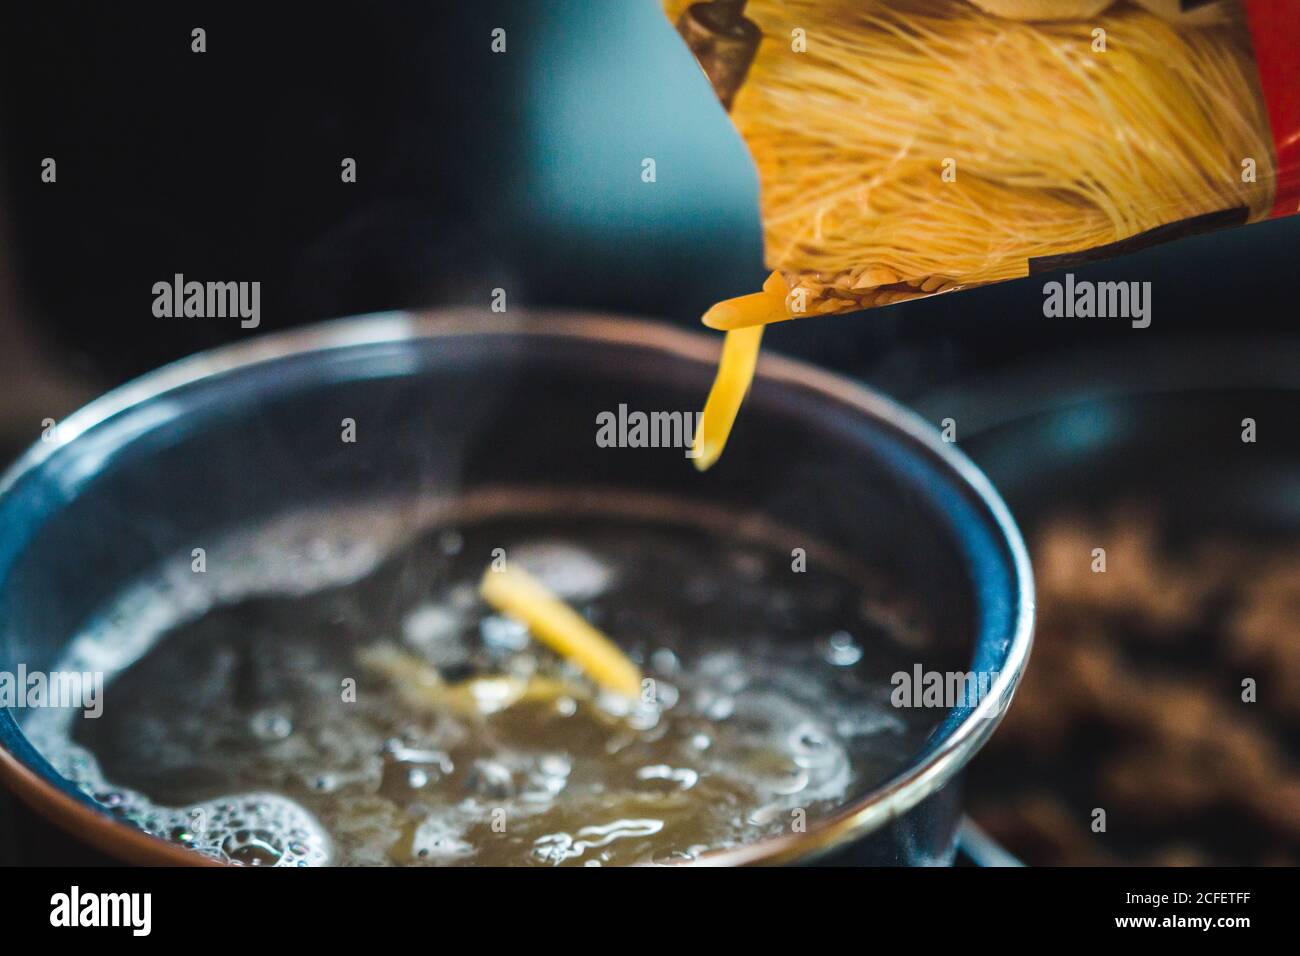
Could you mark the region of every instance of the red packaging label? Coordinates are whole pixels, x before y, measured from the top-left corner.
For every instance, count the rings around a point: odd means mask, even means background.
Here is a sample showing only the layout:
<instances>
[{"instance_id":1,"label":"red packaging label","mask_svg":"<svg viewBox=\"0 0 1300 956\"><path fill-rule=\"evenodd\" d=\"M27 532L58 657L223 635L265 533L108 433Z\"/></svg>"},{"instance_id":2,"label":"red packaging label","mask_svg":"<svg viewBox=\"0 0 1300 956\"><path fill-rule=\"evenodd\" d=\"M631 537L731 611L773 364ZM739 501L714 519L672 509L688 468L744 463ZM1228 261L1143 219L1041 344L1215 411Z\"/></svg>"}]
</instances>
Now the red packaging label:
<instances>
[{"instance_id":1,"label":"red packaging label","mask_svg":"<svg viewBox=\"0 0 1300 956\"><path fill-rule=\"evenodd\" d=\"M1276 196L1271 215L1275 217L1300 213L1300 4L1290 0L1247 0L1246 12L1274 144L1276 177Z\"/></svg>"}]
</instances>

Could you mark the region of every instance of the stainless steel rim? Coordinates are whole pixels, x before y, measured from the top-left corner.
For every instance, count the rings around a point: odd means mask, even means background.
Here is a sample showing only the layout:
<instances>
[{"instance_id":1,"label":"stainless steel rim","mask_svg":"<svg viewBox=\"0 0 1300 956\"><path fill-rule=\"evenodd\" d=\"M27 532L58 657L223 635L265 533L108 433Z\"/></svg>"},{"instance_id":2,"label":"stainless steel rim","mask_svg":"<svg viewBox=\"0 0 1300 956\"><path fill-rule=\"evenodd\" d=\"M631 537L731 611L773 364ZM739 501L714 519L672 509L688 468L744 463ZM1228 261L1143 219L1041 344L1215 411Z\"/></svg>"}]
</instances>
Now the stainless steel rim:
<instances>
[{"instance_id":1,"label":"stainless steel rim","mask_svg":"<svg viewBox=\"0 0 1300 956\"><path fill-rule=\"evenodd\" d=\"M1009 511L984 474L965 456L940 439L933 427L908 409L845 378L769 352L761 356L757 377L811 389L892 427L936 457L968 487L991 518L1010 553L1016 581L1018 608L1004 663L988 694L925 760L890 780L834 815L809 826L807 833L768 838L746 846L705 853L693 864L723 866L785 862L817 855L901 816L948 782L996 728L1020 681L1031 650L1034 619L1034 585L1029 555ZM122 411L199 380L299 354L350 347L462 336L534 336L544 338L571 338L650 348L708 366L717 362L720 340L643 320L546 312L518 313L508 316L465 309L424 313L389 312L349 318L263 336L196 354L148 373L96 399L62 421L59 446L38 442L0 477L0 496L64 445ZM34 774L23 782L56 798L64 795ZM154 840L167 862L176 859L164 842Z\"/></svg>"}]
</instances>

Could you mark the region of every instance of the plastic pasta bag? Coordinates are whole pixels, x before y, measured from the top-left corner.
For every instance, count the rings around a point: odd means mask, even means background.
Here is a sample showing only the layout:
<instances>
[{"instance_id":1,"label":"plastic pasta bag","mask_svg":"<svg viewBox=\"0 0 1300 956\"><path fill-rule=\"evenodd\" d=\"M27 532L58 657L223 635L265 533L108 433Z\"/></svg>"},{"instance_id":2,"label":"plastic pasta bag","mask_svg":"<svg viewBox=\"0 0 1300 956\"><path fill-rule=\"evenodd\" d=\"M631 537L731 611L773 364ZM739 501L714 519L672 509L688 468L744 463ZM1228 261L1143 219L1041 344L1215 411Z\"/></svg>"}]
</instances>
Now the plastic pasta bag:
<instances>
[{"instance_id":1,"label":"plastic pasta bag","mask_svg":"<svg viewBox=\"0 0 1300 956\"><path fill-rule=\"evenodd\" d=\"M709 327L733 331L806 315L848 312L1061 268L1185 235L1300 212L1300 4L1279 0L753 0L694 4L665 0L666 11L697 56L750 150L758 170L766 265L776 271L761 292L718 303L703 318ZM702 436L702 468L717 458L726 435ZM727 346L757 352L758 335ZM721 391L735 400L735 382Z\"/></svg>"}]
</instances>

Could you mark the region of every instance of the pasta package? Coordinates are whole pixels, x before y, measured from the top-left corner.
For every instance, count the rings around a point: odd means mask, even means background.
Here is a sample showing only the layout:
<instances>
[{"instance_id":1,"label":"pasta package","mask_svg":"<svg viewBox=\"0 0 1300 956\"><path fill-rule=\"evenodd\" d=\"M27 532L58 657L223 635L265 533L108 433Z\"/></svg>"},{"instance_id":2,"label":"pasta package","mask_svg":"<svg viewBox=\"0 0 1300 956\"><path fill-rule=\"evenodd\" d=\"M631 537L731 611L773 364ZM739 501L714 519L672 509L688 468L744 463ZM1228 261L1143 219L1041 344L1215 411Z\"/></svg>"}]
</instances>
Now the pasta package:
<instances>
[{"instance_id":1,"label":"pasta package","mask_svg":"<svg viewBox=\"0 0 1300 956\"><path fill-rule=\"evenodd\" d=\"M810 315L845 313L1063 268L1178 237L1300 212L1300 3L1285 0L728 0L699 3L666 0L665 9L701 64L747 145L758 172L766 266L774 271L763 291L718 303L703 316L706 326L729 331Z\"/></svg>"}]
</instances>

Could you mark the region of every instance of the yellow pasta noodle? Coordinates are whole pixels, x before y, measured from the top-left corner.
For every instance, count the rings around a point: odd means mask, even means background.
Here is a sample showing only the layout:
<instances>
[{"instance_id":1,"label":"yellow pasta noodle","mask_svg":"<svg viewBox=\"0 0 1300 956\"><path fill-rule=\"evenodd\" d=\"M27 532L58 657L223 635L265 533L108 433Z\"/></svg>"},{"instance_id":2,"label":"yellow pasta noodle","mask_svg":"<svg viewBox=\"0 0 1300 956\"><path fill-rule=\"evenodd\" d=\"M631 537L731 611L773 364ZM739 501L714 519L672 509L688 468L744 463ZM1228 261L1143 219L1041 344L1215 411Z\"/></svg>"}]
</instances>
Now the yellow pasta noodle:
<instances>
[{"instance_id":1,"label":"yellow pasta noodle","mask_svg":"<svg viewBox=\"0 0 1300 956\"><path fill-rule=\"evenodd\" d=\"M764 324L751 324L726 333L719 368L704 408L692 448L692 456L697 470L704 471L711 467L721 456L738 413L750 386L756 366ZM743 316L745 306L740 307Z\"/></svg>"},{"instance_id":2,"label":"yellow pasta noodle","mask_svg":"<svg viewBox=\"0 0 1300 956\"><path fill-rule=\"evenodd\" d=\"M479 588L483 598L496 609L525 623L533 636L573 663L602 688L635 699L640 693L642 676L639 670L613 642L589 623L585 618L554 595L539 581L517 564L511 561L502 569L489 568L484 574Z\"/></svg>"}]
</instances>

